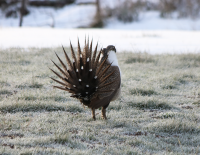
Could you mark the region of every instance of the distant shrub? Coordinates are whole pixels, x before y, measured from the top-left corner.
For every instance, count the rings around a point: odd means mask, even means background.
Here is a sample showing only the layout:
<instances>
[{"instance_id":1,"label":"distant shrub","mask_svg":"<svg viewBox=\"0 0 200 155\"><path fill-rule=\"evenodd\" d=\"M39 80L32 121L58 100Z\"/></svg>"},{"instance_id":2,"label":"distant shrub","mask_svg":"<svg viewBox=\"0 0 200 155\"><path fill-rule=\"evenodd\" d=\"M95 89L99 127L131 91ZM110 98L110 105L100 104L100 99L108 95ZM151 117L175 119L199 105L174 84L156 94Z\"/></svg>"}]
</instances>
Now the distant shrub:
<instances>
[{"instance_id":1,"label":"distant shrub","mask_svg":"<svg viewBox=\"0 0 200 155\"><path fill-rule=\"evenodd\" d=\"M176 8L177 4L177 1L171 0L160 0L159 5L159 9L161 13L160 16L164 18L171 16L171 13L176 10L177 6Z\"/></svg>"},{"instance_id":2,"label":"distant shrub","mask_svg":"<svg viewBox=\"0 0 200 155\"><path fill-rule=\"evenodd\" d=\"M171 16L171 13L175 11L177 11L178 15L178 18L188 17L195 18L199 17L200 9L200 0L175 0L177 1L171 0L160 0L159 5L159 9L161 13L161 17L165 17L164 18Z\"/></svg>"},{"instance_id":3,"label":"distant shrub","mask_svg":"<svg viewBox=\"0 0 200 155\"><path fill-rule=\"evenodd\" d=\"M0 2L0 8L2 11L2 13L6 16L4 17L10 18L8 17L17 18L19 17L19 15L21 3L20 1L12 0L7 1L3 0L4 1L0 0L3 2ZM28 15L30 13L28 8L26 6L23 11L23 15ZM27 5L27 2L26 3Z\"/></svg>"},{"instance_id":4,"label":"distant shrub","mask_svg":"<svg viewBox=\"0 0 200 155\"><path fill-rule=\"evenodd\" d=\"M194 18L199 17L200 9L200 0L179 0L179 5L178 3L177 9L179 13L179 17L190 17Z\"/></svg>"},{"instance_id":5,"label":"distant shrub","mask_svg":"<svg viewBox=\"0 0 200 155\"><path fill-rule=\"evenodd\" d=\"M115 8L111 9L112 8L106 8L105 10L107 13L103 16L111 17L115 17L119 20L125 23L134 21L138 21L139 19L139 15L142 9L146 7L146 6L145 2L139 0L135 1L130 0L126 0L122 2L120 2L118 3Z\"/></svg>"}]
</instances>

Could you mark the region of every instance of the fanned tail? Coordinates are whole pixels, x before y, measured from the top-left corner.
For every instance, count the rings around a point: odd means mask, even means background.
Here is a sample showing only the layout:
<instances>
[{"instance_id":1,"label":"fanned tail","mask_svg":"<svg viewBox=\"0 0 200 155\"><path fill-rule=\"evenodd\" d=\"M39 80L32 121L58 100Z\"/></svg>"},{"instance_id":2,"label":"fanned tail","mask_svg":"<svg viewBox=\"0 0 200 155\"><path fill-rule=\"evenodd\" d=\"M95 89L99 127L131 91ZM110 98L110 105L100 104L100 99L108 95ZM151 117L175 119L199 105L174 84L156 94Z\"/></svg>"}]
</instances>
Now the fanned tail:
<instances>
[{"instance_id":1,"label":"fanned tail","mask_svg":"<svg viewBox=\"0 0 200 155\"><path fill-rule=\"evenodd\" d=\"M77 56L75 53L72 45L70 41L70 46L72 59L71 61L67 53L63 47L62 46L63 50L67 64L67 67L57 54L56 55L62 67L62 68L57 65L54 61L52 61L53 63L60 72L62 74L59 74L53 70L49 69L58 77L63 81L60 81L54 78L50 78L54 81L61 85L62 86L54 86L54 87L62 90L67 91L73 95L70 96L79 99L83 104L88 105L89 105L91 100L94 96L98 96L98 94L100 94L113 91L113 90L108 87L116 81L106 82L109 78L114 72L108 72L108 71L111 66L111 64L107 64L106 65L108 56L107 55L103 61L100 61L100 57L102 49L97 54L98 42L95 48L94 52L92 52L92 45L93 41L92 40L90 44L88 38L87 43L85 38L85 44L84 49L82 52L80 47L79 38L78 41L78 45Z\"/></svg>"}]
</instances>

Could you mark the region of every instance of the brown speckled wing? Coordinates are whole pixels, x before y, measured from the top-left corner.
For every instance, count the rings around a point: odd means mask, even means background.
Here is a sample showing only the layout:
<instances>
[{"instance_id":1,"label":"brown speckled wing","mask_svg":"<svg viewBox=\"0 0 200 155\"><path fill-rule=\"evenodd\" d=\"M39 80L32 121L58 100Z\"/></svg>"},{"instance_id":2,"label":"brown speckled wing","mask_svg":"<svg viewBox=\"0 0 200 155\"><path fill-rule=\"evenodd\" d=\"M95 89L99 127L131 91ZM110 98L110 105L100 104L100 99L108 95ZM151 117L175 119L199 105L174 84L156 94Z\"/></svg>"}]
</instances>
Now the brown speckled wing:
<instances>
[{"instance_id":1,"label":"brown speckled wing","mask_svg":"<svg viewBox=\"0 0 200 155\"><path fill-rule=\"evenodd\" d=\"M118 66L111 66L107 72L106 72L105 76L110 75L108 74L114 73L102 84L101 84L97 87L101 88L99 89L98 90L94 96L91 100L89 107L94 108L96 109L100 107L105 106L111 102L115 97L116 99L116 94L120 92L119 91L121 83L120 71ZM107 84L107 86L103 87L102 86Z\"/></svg>"}]
</instances>

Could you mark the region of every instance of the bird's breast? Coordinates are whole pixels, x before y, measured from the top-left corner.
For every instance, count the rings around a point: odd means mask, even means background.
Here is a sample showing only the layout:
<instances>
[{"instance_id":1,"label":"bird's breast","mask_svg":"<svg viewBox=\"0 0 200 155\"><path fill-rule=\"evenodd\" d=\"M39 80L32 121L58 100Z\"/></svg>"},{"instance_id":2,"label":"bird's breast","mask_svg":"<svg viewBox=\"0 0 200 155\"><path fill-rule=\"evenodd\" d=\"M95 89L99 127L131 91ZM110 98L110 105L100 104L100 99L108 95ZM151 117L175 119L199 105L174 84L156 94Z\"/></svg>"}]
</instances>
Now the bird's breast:
<instances>
[{"instance_id":1,"label":"bird's breast","mask_svg":"<svg viewBox=\"0 0 200 155\"><path fill-rule=\"evenodd\" d=\"M108 62L111 63L113 64L110 66L118 66L118 62L117 57L115 51L109 51L108 56Z\"/></svg>"}]
</instances>

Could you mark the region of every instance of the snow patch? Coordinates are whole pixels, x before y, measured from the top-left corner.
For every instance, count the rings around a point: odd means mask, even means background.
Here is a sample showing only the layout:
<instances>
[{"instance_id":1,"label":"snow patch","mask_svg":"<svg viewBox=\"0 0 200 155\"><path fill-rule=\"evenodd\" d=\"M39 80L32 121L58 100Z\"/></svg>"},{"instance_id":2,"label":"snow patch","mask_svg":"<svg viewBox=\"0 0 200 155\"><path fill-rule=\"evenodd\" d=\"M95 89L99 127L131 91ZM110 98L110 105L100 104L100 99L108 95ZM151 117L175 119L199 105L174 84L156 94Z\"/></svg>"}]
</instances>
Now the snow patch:
<instances>
[{"instance_id":1,"label":"snow patch","mask_svg":"<svg viewBox=\"0 0 200 155\"><path fill-rule=\"evenodd\" d=\"M134 31L132 30L116 30L94 29L63 29L41 28L0 28L0 48L20 47L25 48L34 47L38 48L47 47L62 47L63 44L66 47L70 47L70 39L74 47L78 46L77 45L77 37L79 37L80 43L83 48L85 37L86 36L93 38L93 42L95 45L98 41L99 47L98 45L99 49L105 47L109 45L115 45L117 52L146 52L151 54L172 53L186 53L191 52L195 53L200 52L200 46L199 41L200 35L200 31L182 31L160 30L155 31L143 30Z\"/></svg>"}]
</instances>

